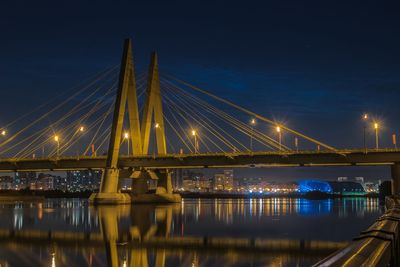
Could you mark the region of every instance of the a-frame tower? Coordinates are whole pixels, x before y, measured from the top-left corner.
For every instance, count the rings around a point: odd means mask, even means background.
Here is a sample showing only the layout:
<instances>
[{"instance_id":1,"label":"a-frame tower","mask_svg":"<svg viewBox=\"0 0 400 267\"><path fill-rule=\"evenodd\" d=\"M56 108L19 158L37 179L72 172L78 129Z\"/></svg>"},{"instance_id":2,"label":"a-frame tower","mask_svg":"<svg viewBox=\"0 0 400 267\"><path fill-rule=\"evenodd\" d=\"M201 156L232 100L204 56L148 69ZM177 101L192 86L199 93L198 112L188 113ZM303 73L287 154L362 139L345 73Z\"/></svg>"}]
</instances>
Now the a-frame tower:
<instances>
[{"instance_id":1,"label":"a-frame tower","mask_svg":"<svg viewBox=\"0 0 400 267\"><path fill-rule=\"evenodd\" d=\"M110 140L105 169L104 169L99 193L92 194L89 201L95 204L119 204L130 203L132 199L130 194L119 193L118 187L120 174L120 170L118 166L118 162L126 105L128 103L130 137L130 143L134 156L148 154L150 136L152 127L154 127L158 154L166 154L166 143L162 105L160 90L160 84L158 70L157 56L155 52L152 54L148 80L147 93L143 115L142 125L140 125L134 68L132 50L132 44L130 39L125 39L124 48L121 64L118 88L115 104ZM166 169L153 171L145 170L140 170L126 178L132 177L142 179L147 177L158 178L158 186L155 196L150 198L147 193L144 197L145 202L156 202L161 201L173 202L180 201L180 197L172 194L171 175ZM142 201L140 196L134 196L137 201ZM152 121L154 113L154 125Z\"/></svg>"}]
</instances>

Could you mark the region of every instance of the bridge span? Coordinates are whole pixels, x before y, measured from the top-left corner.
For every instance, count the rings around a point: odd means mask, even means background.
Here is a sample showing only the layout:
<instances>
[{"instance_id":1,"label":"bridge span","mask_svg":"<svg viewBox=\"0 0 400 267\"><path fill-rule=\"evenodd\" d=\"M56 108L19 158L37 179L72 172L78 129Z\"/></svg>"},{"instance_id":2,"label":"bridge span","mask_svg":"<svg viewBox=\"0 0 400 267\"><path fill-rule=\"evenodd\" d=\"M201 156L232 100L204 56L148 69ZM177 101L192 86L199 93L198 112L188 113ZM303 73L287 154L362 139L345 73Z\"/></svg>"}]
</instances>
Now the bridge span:
<instances>
[{"instance_id":1,"label":"bridge span","mask_svg":"<svg viewBox=\"0 0 400 267\"><path fill-rule=\"evenodd\" d=\"M400 162L400 149L363 150L355 149L353 150L321 151L274 152L249 152L215 153L180 154L129 156L120 156L117 165L119 169L133 169L138 170L142 168L150 169L171 168L207 168L230 167L301 167L324 166L365 166L394 165ZM105 169L107 156L82 156L80 157L60 157L17 159L12 158L6 159L0 159L0 172L60 170L72 170Z\"/></svg>"}]
</instances>

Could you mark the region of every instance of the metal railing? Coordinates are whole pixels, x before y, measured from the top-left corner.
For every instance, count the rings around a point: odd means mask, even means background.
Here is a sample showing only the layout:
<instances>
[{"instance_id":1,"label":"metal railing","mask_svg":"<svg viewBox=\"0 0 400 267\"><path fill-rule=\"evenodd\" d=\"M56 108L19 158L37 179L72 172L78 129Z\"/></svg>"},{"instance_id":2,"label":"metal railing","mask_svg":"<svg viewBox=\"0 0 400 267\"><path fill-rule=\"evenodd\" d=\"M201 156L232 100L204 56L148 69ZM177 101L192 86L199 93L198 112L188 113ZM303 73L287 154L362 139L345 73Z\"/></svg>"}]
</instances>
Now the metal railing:
<instances>
[{"instance_id":1,"label":"metal railing","mask_svg":"<svg viewBox=\"0 0 400 267\"><path fill-rule=\"evenodd\" d=\"M376 221L371 227L364 231L347 246L331 255L314 265L315 266L345 266L350 267L369 266L373 267L384 266L399 266L400 262L400 249L399 245L400 223L400 197L386 197L386 212L380 217Z\"/></svg>"}]
</instances>

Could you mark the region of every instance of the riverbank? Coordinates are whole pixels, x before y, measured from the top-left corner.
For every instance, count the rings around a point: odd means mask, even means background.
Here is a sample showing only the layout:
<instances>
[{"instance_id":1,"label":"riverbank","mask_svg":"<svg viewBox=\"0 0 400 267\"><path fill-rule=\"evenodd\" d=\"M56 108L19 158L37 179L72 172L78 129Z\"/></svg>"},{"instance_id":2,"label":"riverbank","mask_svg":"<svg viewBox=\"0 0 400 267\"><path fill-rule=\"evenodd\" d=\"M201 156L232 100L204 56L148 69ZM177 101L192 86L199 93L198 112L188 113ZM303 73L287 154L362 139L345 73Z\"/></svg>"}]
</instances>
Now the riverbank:
<instances>
[{"instance_id":1,"label":"riverbank","mask_svg":"<svg viewBox=\"0 0 400 267\"><path fill-rule=\"evenodd\" d=\"M373 193L362 195L347 195L332 194L317 192L310 192L306 194L298 193L290 193L282 194L284 193L264 194L254 193L250 194L246 193L225 193L221 192L217 193L209 193L179 192L182 198L189 198L217 199L229 199L272 198L295 198L318 199L343 198L346 197L357 197L364 198L366 197L375 198L379 197L379 194ZM22 197L27 200L35 200L47 198L89 198L94 191L72 192L66 192L55 190L48 191L38 190L37 191L31 190L22 190L18 191L10 190L0 190L0 201L14 199L19 201Z\"/></svg>"},{"instance_id":2,"label":"riverbank","mask_svg":"<svg viewBox=\"0 0 400 267\"><path fill-rule=\"evenodd\" d=\"M273 193L275 194L251 194L245 193L247 194L241 193L202 193L184 192L180 194L182 198L214 198L229 199L227 198L234 199L239 199L243 198L247 199L252 198L295 198L318 199L340 198L349 197L358 197L363 198L367 197L374 198L378 198L379 194L375 193L371 193L363 195L348 195L332 194L317 192L312 192L304 194L305 193L290 193L282 194L284 193L279 194Z\"/></svg>"}]
</instances>

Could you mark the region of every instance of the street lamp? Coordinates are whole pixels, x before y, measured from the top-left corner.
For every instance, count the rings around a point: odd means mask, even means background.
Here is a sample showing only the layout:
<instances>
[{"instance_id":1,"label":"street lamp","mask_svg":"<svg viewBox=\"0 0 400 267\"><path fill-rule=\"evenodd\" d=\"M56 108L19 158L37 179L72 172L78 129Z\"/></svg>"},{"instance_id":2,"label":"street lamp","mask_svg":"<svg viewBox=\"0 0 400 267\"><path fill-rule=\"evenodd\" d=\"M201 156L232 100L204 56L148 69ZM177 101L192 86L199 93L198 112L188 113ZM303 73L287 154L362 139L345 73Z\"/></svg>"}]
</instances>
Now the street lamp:
<instances>
[{"instance_id":1,"label":"street lamp","mask_svg":"<svg viewBox=\"0 0 400 267\"><path fill-rule=\"evenodd\" d=\"M196 154L198 151L198 145L197 136L197 132L195 130L191 130L193 131L191 132L193 137L194 137L194 148Z\"/></svg>"},{"instance_id":2,"label":"street lamp","mask_svg":"<svg viewBox=\"0 0 400 267\"><path fill-rule=\"evenodd\" d=\"M124 132L123 136L125 140L126 138L127 142L127 151L129 157L130 154L130 145L129 138L129 134L128 132Z\"/></svg>"},{"instance_id":3,"label":"street lamp","mask_svg":"<svg viewBox=\"0 0 400 267\"><path fill-rule=\"evenodd\" d=\"M160 125L159 123L155 123L154 128L154 155L155 155L157 147L157 134L156 132L159 127L160 129Z\"/></svg>"},{"instance_id":4,"label":"street lamp","mask_svg":"<svg viewBox=\"0 0 400 267\"><path fill-rule=\"evenodd\" d=\"M81 126L79 129L80 132L84 132L85 130L84 126Z\"/></svg>"},{"instance_id":5,"label":"street lamp","mask_svg":"<svg viewBox=\"0 0 400 267\"><path fill-rule=\"evenodd\" d=\"M1 135L4 136L7 134L5 130L1 130Z\"/></svg>"},{"instance_id":6,"label":"street lamp","mask_svg":"<svg viewBox=\"0 0 400 267\"><path fill-rule=\"evenodd\" d=\"M379 124L375 122L374 125L375 133L376 149L380 148L379 147L379 139L378 134Z\"/></svg>"},{"instance_id":7,"label":"street lamp","mask_svg":"<svg viewBox=\"0 0 400 267\"><path fill-rule=\"evenodd\" d=\"M279 125L278 127L277 125L276 130L278 134L279 144L279 150L282 150L282 142L281 129Z\"/></svg>"},{"instance_id":8,"label":"street lamp","mask_svg":"<svg viewBox=\"0 0 400 267\"><path fill-rule=\"evenodd\" d=\"M251 127L250 140L250 150L253 151L253 135L254 127L256 123L256 121L253 117L250 122Z\"/></svg>"},{"instance_id":9,"label":"street lamp","mask_svg":"<svg viewBox=\"0 0 400 267\"><path fill-rule=\"evenodd\" d=\"M60 142L60 139L58 135L55 135L54 137L54 141L57 142L57 157L59 157L59 152L60 144L59 140Z\"/></svg>"},{"instance_id":10,"label":"street lamp","mask_svg":"<svg viewBox=\"0 0 400 267\"><path fill-rule=\"evenodd\" d=\"M366 131L367 123L369 116L368 118L368 114L365 113L362 118L364 122L363 131L363 140L365 153L367 151L366 140Z\"/></svg>"}]
</instances>

